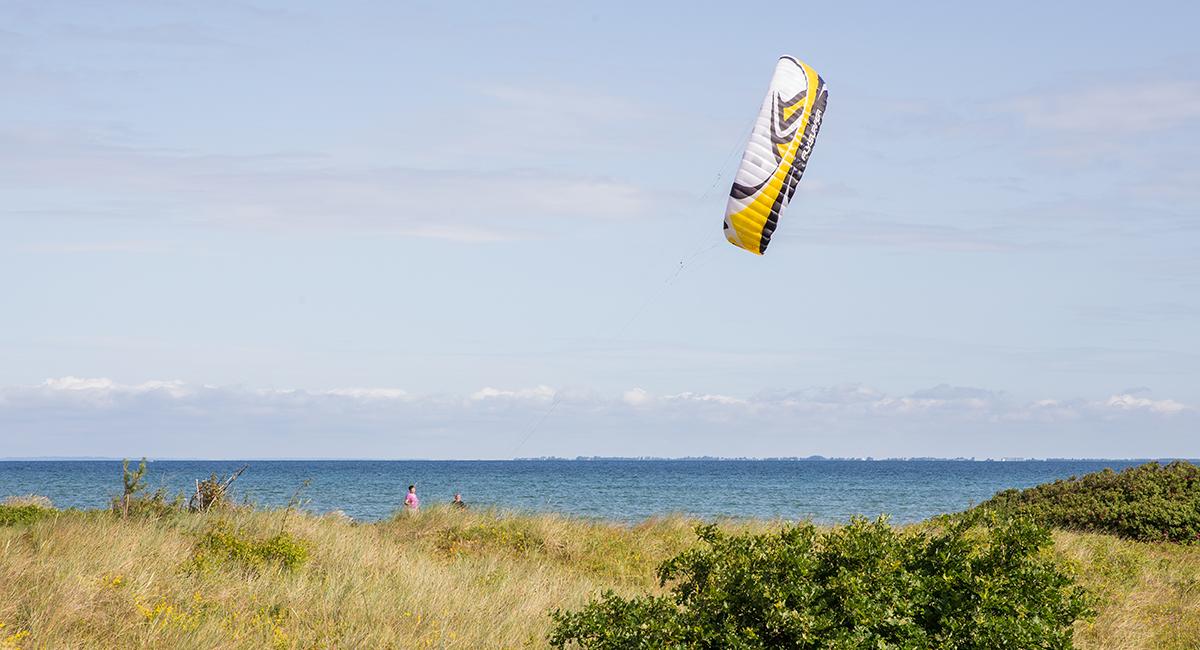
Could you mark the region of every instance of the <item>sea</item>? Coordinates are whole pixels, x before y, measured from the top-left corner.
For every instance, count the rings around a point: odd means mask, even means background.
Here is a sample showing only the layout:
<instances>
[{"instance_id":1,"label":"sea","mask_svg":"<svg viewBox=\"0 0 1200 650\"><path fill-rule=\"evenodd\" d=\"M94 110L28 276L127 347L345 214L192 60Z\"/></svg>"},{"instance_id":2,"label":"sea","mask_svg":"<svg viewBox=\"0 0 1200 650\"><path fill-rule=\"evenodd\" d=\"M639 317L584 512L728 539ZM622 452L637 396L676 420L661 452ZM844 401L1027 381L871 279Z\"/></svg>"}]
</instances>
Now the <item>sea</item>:
<instances>
[{"instance_id":1,"label":"sea","mask_svg":"<svg viewBox=\"0 0 1200 650\"><path fill-rule=\"evenodd\" d=\"M423 505L450 501L457 491L471 507L528 512L549 512L628 522L676 513L705 518L776 518L838 524L857 514L872 517L886 513L894 523L916 522L937 514L961 511L1008 488L1021 488L1110 468L1118 470L1145 462L1140 460L635 460L595 459L583 460L439 461L305 460L150 460L144 480L150 489L164 488L170 493L194 491L195 481L216 474L225 476L246 465L246 469L232 486L234 500L274 508L293 502L314 513L339 511L364 522L389 517L401 506L409 484L415 484ZM111 460L0 460L0 497L31 494L45 495L59 508L102 508L121 490L122 462Z\"/></svg>"}]
</instances>

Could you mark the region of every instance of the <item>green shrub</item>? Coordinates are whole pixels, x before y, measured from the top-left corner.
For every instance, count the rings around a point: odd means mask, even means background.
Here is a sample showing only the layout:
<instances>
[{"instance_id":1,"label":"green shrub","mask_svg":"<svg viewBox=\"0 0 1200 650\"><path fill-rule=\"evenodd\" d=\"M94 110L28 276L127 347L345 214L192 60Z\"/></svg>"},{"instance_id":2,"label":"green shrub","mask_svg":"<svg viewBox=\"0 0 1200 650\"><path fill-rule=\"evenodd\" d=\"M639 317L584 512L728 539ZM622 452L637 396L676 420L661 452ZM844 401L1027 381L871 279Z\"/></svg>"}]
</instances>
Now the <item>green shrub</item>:
<instances>
[{"instance_id":1,"label":"green shrub","mask_svg":"<svg viewBox=\"0 0 1200 650\"><path fill-rule=\"evenodd\" d=\"M1102 532L1140 541L1167 541L1181 543L1200 542L1200 467L1184 461L1176 461L1164 466L1154 462L1116 472L1110 469L1022 490L1005 490L976 508L1005 514L1029 516L1044 525L1083 531Z\"/></svg>"},{"instance_id":2,"label":"green shrub","mask_svg":"<svg viewBox=\"0 0 1200 650\"><path fill-rule=\"evenodd\" d=\"M183 512L185 504L183 494L179 493L170 498L165 488L159 488L149 493L135 493L113 498L110 503L110 508L114 513L125 516L152 518L158 518Z\"/></svg>"},{"instance_id":3,"label":"green shrub","mask_svg":"<svg viewBox=\"0 0 1200 650\"><path fill-rule=\"evenodd\" d=\"M233 564L253 570L274 566L287 570L296 569L307 561L309 553L308 545L285 531L264 539L246 537L235 531L225 522L218 522L203 534L197 543L189 568L203 570L217 566Z\"/></svg>"},{"instance_id":4,"label":"green shrub","mask_svg":"<svg viewBox=\"0 0 1200 650\"><path fill-rule=\"evenodd\" d=\"M147 468L144 456L136 469L130 471L128 459L123 459L122 466L123 494L113 501L112 509L125 517L129 515L130 503L134 496L145 488L144 478Z\"/></svg>"},{"instance_id":5,"label":"green shrub","mask_svg":"<svg viewBox=\"0 0 1200 650\"><path fill-rule=\"evenodd\" d=\"M40 520L54 515L56 511L36 504L14 505L0 505L0 526L28 525Z\"/></svg>"},{"instance_id":6,"label":"green shrub","mask_svg":"<svg viewBox=\"0 0 1200 650\"><path fill-rule=\"evenodd\" d=\"M129 459L122 460L122 479L123 487L121 495L112 497L110 501L110 511L123 517L130 516L156 518L179 512L183 509L183 497L181 493L169 499L165 488L161 487L150 493L146 493L145 475L147 470L146 459L142 458L135 469L130 469Z\"/></svg>"},{"instance_id":7,"label":"green shrub","mask_svg":"<svg viewBox=\"0 0 1200 650\"><path fill-rule=\"evenodd\" d=\"M670 585L670 595L624 599L610 592L576 612L554 611L550 645L563 648L572 642L586 648L690 648L911 649L1072 648L1072 623L1092 614L1088 595L1049 557L1050 533L1029 520L1011 519L979 525L981 515L963 518L940 529L900 531L879 520L853 519L847 526L822 532L810 524L790 525L775 533L730 535L711 525L696 529L703 544L662 563L657 574L662 585Z\"/></svg>"}]
</instances>

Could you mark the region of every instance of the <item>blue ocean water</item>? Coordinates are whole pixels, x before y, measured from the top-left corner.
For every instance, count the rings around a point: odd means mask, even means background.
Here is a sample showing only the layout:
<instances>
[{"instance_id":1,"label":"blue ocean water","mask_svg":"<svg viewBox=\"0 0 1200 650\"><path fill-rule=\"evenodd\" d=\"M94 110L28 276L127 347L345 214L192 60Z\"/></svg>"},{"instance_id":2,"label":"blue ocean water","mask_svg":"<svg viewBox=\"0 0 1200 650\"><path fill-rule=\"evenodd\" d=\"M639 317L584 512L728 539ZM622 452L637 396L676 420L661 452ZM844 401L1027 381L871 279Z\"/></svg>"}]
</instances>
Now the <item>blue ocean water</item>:
<instances>
[{"instance_id":1,"label":"blue ocean water","mask_svg":"<svg viewBox=\"0 0 1200 650\"><path fill-rule=\"evenodd\" d=\"M449 501L457 490L471 506L528 511L549 511L618 520L637 520L656 515L682 513L703 517L778 517L827 523L842 522L855 513L874 516L887 512L898 523L918 521L939 513L960 511L1006 488L1021 488L1107 468L1118 470L1143 461L1050 460L1046 461L867 460L575 460L457 461L165 461L150 461L146 478L151 489L162 486L172 492L193 490L195 480L249 466L234 486L235 498L266 506L284 506L306 479L311 483L301 494L309 511L322 512L341 510L357 519L374 520L390 516L401 504L409 484L416 484L424 504ZM98 508L121 489L120 461L0 461L0 497L33 493L47 496L59 507Z\"/></svg>"}]
</instances>

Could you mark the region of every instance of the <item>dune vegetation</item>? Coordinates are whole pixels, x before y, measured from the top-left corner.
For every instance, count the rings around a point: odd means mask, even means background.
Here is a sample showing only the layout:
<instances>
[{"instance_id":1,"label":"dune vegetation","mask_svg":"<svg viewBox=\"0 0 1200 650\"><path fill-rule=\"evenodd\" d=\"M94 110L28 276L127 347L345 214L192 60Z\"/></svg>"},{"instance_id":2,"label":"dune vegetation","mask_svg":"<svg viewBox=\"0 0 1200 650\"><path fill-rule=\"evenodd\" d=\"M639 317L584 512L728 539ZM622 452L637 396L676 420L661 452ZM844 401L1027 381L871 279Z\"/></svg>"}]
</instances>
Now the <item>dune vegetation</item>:
<instances>
[{"instance_id":1,"label":"dune vegetation","mask_svg":"<svg viewBox=\"0 0 1200 650\"><path fill-rule=\"evenodd\" d=\"M895 528L882 519L852 518L847 525L821 529L809 523L789 524L767 533L731 535L711 525L698 530L702 543L659 566L660 584L671 586L669 596L649 595L628 599L609 593L577 612L556 612L551 644L563 648L573 643L597 650L620 650L631 647L728 649L733 648L792 648L803 650L878 648L914 649L1033 648L1072 648L1074 622L1093 616L1092 598L1075 580L1072 570L1046 552L1052 546L1051 532L1026 519L995 519L977 515L943 524Z\"/></svg>"},{"instance_id":2,"label":"dune vegetation","mask_svg":"<svg viewBox=\"0 0 1200 650\"><path fill-rule=\"evenodd\" d=\"M1165 465L1153 462L1115 472L1110 469L1047 483L1023 490L1004 490L976 508L1011 516L1026 516L1047 526L1072 530L1108 533L1139 541L1168 541L1180 543L1200 543L1200 466L1184 461L1176 461Z\"/></svg>"},{"instance_id":3,"label":"dune vegetation","mask_svg":"<svg viewBox=\"0 0 1200 650\"><path fill-rule=\"evenodd\" d=\"M558 622L604 599L643 599L668 594L677 581L659 585L658 568L687 551L697 567L705 563L697 533L743 545L754 535L778 536L790 526L776 521L723 521L710 528L685 517L663 517L631 525L554 515L434 508L373 523L355 522L340 514L314 515L290 509L268 510L222 505L200 510L169 504L150 507L136 500L115 499L113 511L61 511L42 500L26 498L0 505L0 648L249 648L548 648ZM1068 635L1076 648L1200 648L1200 545L1137 541L1100 533L1057 530L1024 567L1054 566L1085 591L1094 616L1079 616ZM875 534L885 541L909 534L934 534L948 524L933 522ZM801 534L828 537L831 529L819 528L806 533Z\"/></svg>"},{"instance_id":4,"label":"dune vegetation","mask_svg":"<svg viewBox=\"0 0 1200 650\"><path fill-rule=\"evenodd\" d=\"M545 647L551 609L582 605L588 597L608 588L624 594L656 588L653 572L657 563L693 542L692 521L668 517L629 527L549 515L523 515L434 509L377 523L359 524L340 516L313 516L286 512L227 508L201 513L124 519L106 512L51 512L0 529L0 647L134 647L209 648L262 647L296 648Z\"/></svg>"},{"instance_id":5,"label":"dune vegetation","mask_svg":"<svg viewBox=\"0 0 1200 650\"><path fill-rule=\"evenodd\" d=\"M556 516L453 511L439 508L378 523L359 524L339 516L317 516L237 509L157 517L120 518L107 512L50 511L0 528L0 647L325 648L396 648L545 647L552 625L550 611L578 609L608 589L621 596L662 593L654 573L658 564L695 544L694 522L677 516L626 526ZM1075 643L1078 648L1200 648L1200 547L1129 541L1098 534L1055 532L1054 554L1074 569L1080 583L1098 598L1095 621L1076 623ZM770 522L720 524L725 532L762 532L778 527Z\"/></svg>"}]
</instances>

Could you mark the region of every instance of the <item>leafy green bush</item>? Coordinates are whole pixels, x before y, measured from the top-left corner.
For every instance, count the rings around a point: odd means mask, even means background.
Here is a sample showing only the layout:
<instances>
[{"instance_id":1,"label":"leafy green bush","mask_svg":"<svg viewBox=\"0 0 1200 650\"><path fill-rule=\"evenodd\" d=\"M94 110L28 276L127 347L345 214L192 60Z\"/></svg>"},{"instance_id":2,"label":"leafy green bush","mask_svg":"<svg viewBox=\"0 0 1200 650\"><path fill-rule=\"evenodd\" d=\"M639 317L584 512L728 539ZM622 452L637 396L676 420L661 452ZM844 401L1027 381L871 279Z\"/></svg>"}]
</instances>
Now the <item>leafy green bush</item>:
<instances>
[{"instance_id":1,"label":"leafy green bush","mask_svg":"<svg viewBox=\"0 0 1200 650\"><path fill-rule=\"evenodd\" d=\"M661 564L657 576L672 595L623 598L609 592L575 612L554 611L550 645L562 648L573 642L585 648L688 648L911 649L1072 648L1072 623L1092 614L1089 596L1045 552L1052 542L1048 531L1025 519L979 522L982 514L951 521L945 528L903 531L890 527L884 518L873 522L857 517L844 527L822 531L809 524L790 525L775 533L730 535L711 525L696 529L702 544Z\"/></svg>"},{"instance_id":2,"label":"leafy green bush","mask_svg":"<svg viewBox=\"0 0 1200 650\"><path fill-rule=\"evenodd\" d=\"M218 522L203 534L197 543L189 568L203 570L226 564L236 564L249 569L256 570L272 565L287 570L296 569L307 561L309 553L308 546L301 540L283 531L266 539L257 539L244 536L235 531L225 522Z\"/></svg>"},{"instance_id":3,"label":"leafy green bush","mask_svg":"<svg viewBox=\"0 0 1200 650\"><path fill-rule=\"evenodd\" d=\"M131 470L128 458L122 461L122 475L123 489L121 495L112 497L110 504L111 511L124 517L128 516L157 518L182 511L183 497L182 492L168 501L166 489L161 487L150 493L146 493L145 475L147 470L146 459L142 458L135 469Z\"/></svg>"},{"instance_id":4,"label":"leafy green bush","mask_svg":"<svg viewBox=\"0 0 1200 650\"><path fill-rule=\"evenodd\" d=\"M159 488L152 492L146 493L134 493L112 498L110 502L110 508L114 513L125 516L152 518L158 518L183 512L185 504L183 494L179 493L173 496L169 496L165 488Z\"/></svg>"},{"instance_id":5,"label":"leafy green bush","mask_svg":"<svg viewBox=\"0 0 1200 650\"><path fill-rule=\"evenodd\" d=\"M35 504L13 505L0 505L0 526L28 525L55 514L56 510Z\"/></svg>"},{"instance_id":6,"label":"leafy green bush","mask_svg":"<svg viewBox=\"0 0 1200 650\"><path fill-rule=\"evenodd\" d=\"M1041 485L1024 490L1005 490L976 508L1011 515L1017 514L1031 517L1043 525L1084 531L1105 532L1140 541L1168 541L1180 543L1200 543L1200 467L1184 461L1176 461L1164 466L1154 462L1116 472L1110 469Z\"/></svg>"}]
</instances>

